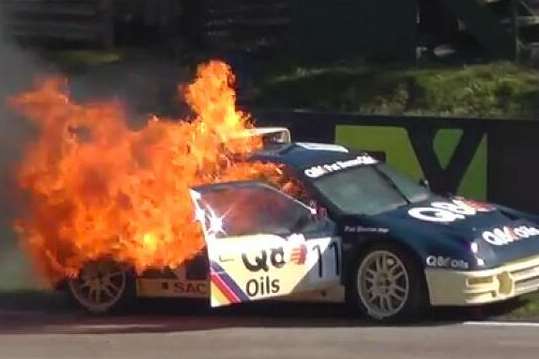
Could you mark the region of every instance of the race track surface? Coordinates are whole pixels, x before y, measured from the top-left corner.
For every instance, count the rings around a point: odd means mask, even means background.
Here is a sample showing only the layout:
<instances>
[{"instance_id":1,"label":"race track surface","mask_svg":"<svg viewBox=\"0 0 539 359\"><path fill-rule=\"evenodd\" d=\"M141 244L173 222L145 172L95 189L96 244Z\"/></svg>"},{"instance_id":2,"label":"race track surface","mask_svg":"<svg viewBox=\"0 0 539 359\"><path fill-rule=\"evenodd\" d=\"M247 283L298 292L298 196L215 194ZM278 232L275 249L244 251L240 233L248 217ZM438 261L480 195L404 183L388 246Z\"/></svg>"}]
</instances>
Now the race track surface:
<instances>
[{"instance_id":1,"label":"race track surface","mask_svg":"<svg viewBox=\"0 0 539 359\"><path fill-rule=\"evenodd\" d=\"M159 302L147 302L140 305L130 315L99 317L90 317L67 306L62 299L38 296L34 298L0 297L0 358L53 358L57 359L88 358L94 359L103 358L176 358L234 358L307 358L311 359L354 358L472 358L477 359L512 358L536 358L539 354L539 324L515 322L508 323L477 321L448 320L455 315L446 314L422 324L406 326L376 326L359 319L352 319L340 308L321 306L274 305L255 306L244 309L228 309L210 312L197 303Z\"/></svg>"}]
</instances>

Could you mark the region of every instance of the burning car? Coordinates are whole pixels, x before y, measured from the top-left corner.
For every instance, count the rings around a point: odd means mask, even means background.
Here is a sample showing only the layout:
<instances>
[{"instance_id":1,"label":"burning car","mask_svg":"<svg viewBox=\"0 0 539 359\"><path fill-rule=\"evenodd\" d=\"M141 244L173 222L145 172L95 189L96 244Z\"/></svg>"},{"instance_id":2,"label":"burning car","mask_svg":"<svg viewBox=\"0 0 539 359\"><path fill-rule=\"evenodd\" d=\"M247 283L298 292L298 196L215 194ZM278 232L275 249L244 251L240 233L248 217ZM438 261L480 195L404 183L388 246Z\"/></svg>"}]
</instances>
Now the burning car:
<instances>
[{"instance_id":1,"label":"burning car","mask_svg":"<svg viewBox=\"0 0 539 359\"><path fill-rule=\"evenodd\" d=\"M367 153L332 144L292 143L287 129L263 130L264 137L271 139L247 160L279 165L300 190L293 197L272 185L261 181L235 181L194 186L190 192L196 219L200 224L206 245L199 255L177 268L150 270L137 274L127 265L105 260L87 263L77 277L65 281L67 290L80 305L91 312L102 313L117 309L133 297L205 298L214 307L260 300L342 302L376 320L396 320L416 318L430 306L470 306L502 301L539 289L539 218L504 207L457 197L446 197L433 193L427 186L418 184Z\"/></svg>"},{"instance_id":2,"label":"burning car","mask_svg":"<svg viewBox=\"0 0 539 359\"><path fill-rule=\"evenodd\" d=\"M402 175L370 155L333 144L293 143L287 129L256 129L250 115L237 109L232 68L219 60L199 65L194 82L179 87L180 94L193 112L189 117L173 120L151 115L143 126L132 126L124 107L118 101L79 103L70 96L65 78L45 79L35 87L10 99L11 108L30 121L36 138L27 144L15 171L21 210L14 224L23 248L40 277L53 286L66 288L77 303L91 312L104 313L118 309L135 297L208 298L213 307L258 300L286 300L343 302L377 320L415 318L430 305L475 305L507 299L539 289L539 218L507 208L460 198L440 196Z\"/></svg>"}]
</instances>

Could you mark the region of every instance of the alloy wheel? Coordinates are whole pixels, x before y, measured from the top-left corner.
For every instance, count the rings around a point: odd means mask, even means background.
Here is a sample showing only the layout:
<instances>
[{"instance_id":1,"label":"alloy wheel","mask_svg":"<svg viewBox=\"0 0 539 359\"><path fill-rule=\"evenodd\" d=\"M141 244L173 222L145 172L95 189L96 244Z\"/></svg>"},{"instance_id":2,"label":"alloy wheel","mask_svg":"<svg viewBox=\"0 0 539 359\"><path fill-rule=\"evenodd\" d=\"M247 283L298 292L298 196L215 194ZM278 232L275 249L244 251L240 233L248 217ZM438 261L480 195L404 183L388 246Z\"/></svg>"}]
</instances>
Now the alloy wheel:
<instances>
[{"instance_id":1,"label":"alloy wheel","mask_svg":"<svg viewBox=\"0 0 539 359\"><path fill-rule=\"evenodd\" d=\"M389 318L398 314L405 305L409 297L410 285L408 272L402 261L394 254L388 251L378 250L370 253L365 257L358 268L357 283L357 289L362 303L372 317L379 319Z\"/></svg>"}]
</instances>

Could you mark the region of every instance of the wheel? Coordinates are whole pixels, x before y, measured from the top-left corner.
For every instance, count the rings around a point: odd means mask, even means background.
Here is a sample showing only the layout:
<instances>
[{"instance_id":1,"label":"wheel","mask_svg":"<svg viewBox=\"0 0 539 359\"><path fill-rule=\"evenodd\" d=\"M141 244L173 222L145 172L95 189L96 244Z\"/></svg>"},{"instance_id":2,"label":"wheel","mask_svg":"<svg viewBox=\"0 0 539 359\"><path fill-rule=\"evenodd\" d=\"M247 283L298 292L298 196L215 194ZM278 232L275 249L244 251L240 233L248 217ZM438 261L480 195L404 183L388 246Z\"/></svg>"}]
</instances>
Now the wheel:
<instances>
[{"instance_id":1,"label":"wheel","mask_svg":"<svg viewBox=\"0 0 539 359\"><path fill-rule=\"evenodd\" d=\"M127 306L135 296L134 280L130 272L126 267L114 262L108 261L98 261L86 264L77 278L69 280L67 284L68 291L75 302L89 312L95 314L102 314L118 310Z\"/></svg>"},{"instance_id":2,"label":"wheel","mask_svg":"<svg viewBox=\"0 0 539 359\"><path fill-rule=\"evenodd\" d=\"M347 287L347 297L349 303L354 309L359 310L365 314L371 319L378 321L387 321L394 322L419 320L428 307L428 303L424 275L420 267L412 256L397 246L388 244L374 246L358 257Z\"/></svg>"}]
</instances>

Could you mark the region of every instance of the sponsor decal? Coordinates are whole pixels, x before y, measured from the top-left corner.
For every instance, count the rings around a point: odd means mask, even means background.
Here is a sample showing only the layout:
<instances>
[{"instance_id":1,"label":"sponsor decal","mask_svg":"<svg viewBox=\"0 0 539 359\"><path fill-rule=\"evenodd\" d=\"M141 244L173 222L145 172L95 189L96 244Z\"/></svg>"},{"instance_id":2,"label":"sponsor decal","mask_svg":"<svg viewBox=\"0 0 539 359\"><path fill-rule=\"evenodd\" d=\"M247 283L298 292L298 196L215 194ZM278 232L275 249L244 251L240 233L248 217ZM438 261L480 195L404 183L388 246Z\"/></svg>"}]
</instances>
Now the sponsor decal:
<instances>
[{"instance_id":1,"label":"sponsor decal","mask_svg":"<svg viewBox=\"0 0 539 359\"><path fill-rule=\"evenodd\" d=\"M258 295L273 294L278 294L280 290L280 283L279 279L272 279L268 276L262 276L258 279L252 279L246 282L246 292L248 296L253 297Z\"/></svg>"},{"instance_id":2,"label":"sponsor decal","mask_svg":"<svg viewBox=\"0 0 539 359\"><path fill-rule=\"evenodd\" d=\"M512 228L512 227L505 226L502 228L496 228L492 230L486 231L482 233L482 238L487 242L493 245L498 246L502 246L507 245L514 242L539 235L539 229L533 226L522 225L517 227Z\"/></svg>"},{"instance_id":3,"label":"sponsor decal","mask_svg":"<svg viewBox=\"0 0 539 359\"><path fill-rule=\"evenodd\" d=\"M431 222L441 222L446 223L464 219L470 216L474 216L479 212L489 212L494 210L495 208L486 204L479 205L479 202L464 200L460 198L456 198L449 202L432 202L429 207L419 207L413 208L408 211L409 215L419 220Z\"/></svg>"},{"instance_id":4,"label":"sponsor decal","mask_svg":"<svg viewBox=\"0 0 539 359\"><path fill-rule=\"evenodd\" d=\"M338 145L331 144L309 143L297 143L295 144L307 150L320 151L332 151L337 152L348 153L349 151L345 147Z\"/></svg>"},{"instance_id":5,"label":"sponsor decal","mask_svg":"<svg viewBox=\"0 0 539 359\"><path fill-rule=\"evenodd\" d=\"M174 284L173 282L172 290L177 293L184 294L203 294L207 293L207 283L193 282L175 282Z\"/></svg>"},{"instance_id":6,"label":"sponsor decal","mask_svg":"<svg viewBox=\"0 0 539 359\"><path fill-rule=\"evenodd\" d=\"M366 154L358 156L354 159L342 161L339 161L329 164L320 165L309 168L304 171L305 175L311 178L318 178L325 175L343 170L348 168L360 166L365 165L371 165L379 162L371 156Z\"/></svg>"},{"instance_id":7,"label":"sponsor decal","mask_svg":"<svg viewBox=\"0 0 539 359\"><path fill-rule=\"evenodd\" d=\"M345 226L344 228L344 232L349 233L388 233L390 229L384 228L367 227L359 226Z\"/></svg>"},{"instance_id":8,"label":"sponsor decal","mask_svg":"<svg viewBox=\"0 0 539 359\"><path fill-rule=\"evenodd\" d=\"M196 295L203 295L207 294L208 290L208 283L205 281L192 281L170 280L164 280L160 282L160 289L167 292L181 295L195 294Z\"/></svg>"},{"instance_id":9,"label":"sponsor decal","mask_svg":"<svg viewBox=\"0 0 539 359\"><path fill-rule=\"evenodd\" d=\"M241 257L245 268L251 272L258 272L260 271L269 272L272 268L279 269L283 267L287 264L284 248L279 246L278 248L268 249L262 249L259 253L259 255L249 257L246 253L243 253ZM305 244L302 243L297 246L289 250L289 262L297 265L301 265L305 264L308 250ZM301 234L301 237L304 241L304 238ZM290 238L295 238L291 236Z\"/></svg>"},{"instance_id":10,"label":"sponsor decal","mask_svg":"<svg viewBox=\"0 0 539 359\"><path fill-rule=\"evenodd\" d=\"M219 262L225 263L228 262L233 262L234 260L234 258L226 256L219 255L218 258Z\"/></svg>"},{"instance_id":11,"label":"sponsor decal","mask_svg":"<svg viewBox=\"0 0 539 359\"><path fill-rule=\"evenodd\" d=\"M475 209L478 212L488 212L495 211L496 207L488 203L483 202L464 198L462 197L458 197L458 196L453 199L459 201L459 203L463 203L468 206Z\"/></svg>"},{"instance_id":12,"label":"sponsor decal","mask_svg":"<svg viewBox=\"0 0 539 359\"><path fill-rule=\"evenodd\" d=\"M307 247L303 244L299 245L299 246L292 249L290 257L290 262L293 263L297 265L304 265L306 261L307 257Z\"/></svg>"},{"instance_id":13,"label":"sponsor decal","mask_svg":"<svg viewBox=\"0 0 539 359\"><path fill-rule=\"evenodd\" d=\"M229 275L224 270L220 265L213 261L210 263L211 273L210 279L215 288L220 291L224 298L230 303L238 303L245 302L250 300L250 298Z\"/></svg>"},{"instance_id":14,"label":"sponsor decal","mask_svg":"<svg viewBox=\"0 0 539 359\"><path fill-rule=\"evenodd\" d=\"M465 270L469 268L469 263L461 259L455 259L450 257L438 256L428 256L426 259L426 263L428 267L443 268L461 269Z\"/></svg>"},{"instance_id":15,"label":"sponsor decal","mask_svg":"<svg viewBox=\"0 0 539 359\"><path fill-rule=\"evenodd\" d=\"M271 249L269 250L263 249L260 251L260 255L258 255L253 258L249 258L247 254L243 253L242 256L242 260L245 267L247 269L251 272L257 272L262 270L266 272L270 270L270 265L278 269L283 267L286 263L284 259L284 250L282 246L278 248Z\"/></svg>"},{"instance_id":16,"label":"sponsor decal","mask_svg":"<svg viewBox=\"0 0 539 359\"><path fill-rule=\"evenodd\" d=\"M270 271L270 266L276 269L280 269L286 264L284 251L283 247L280 247L267 250L263 248L258 255L253 258L249 258L248 254L242 253L242 260L245 268L251 272L257 272L261 271L268 272ZM280 289L280 279L271 278L270 275L264 275L259 278L247 280L245 291L249 297L254 297L258 295L275 294L279 293ZM300 252L298 256L302 256ZM301 258L297 257L299 261Z\"/></svg>"}]
</instances>

